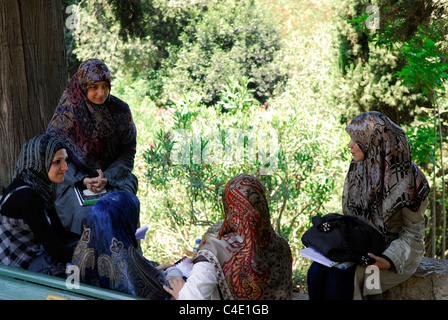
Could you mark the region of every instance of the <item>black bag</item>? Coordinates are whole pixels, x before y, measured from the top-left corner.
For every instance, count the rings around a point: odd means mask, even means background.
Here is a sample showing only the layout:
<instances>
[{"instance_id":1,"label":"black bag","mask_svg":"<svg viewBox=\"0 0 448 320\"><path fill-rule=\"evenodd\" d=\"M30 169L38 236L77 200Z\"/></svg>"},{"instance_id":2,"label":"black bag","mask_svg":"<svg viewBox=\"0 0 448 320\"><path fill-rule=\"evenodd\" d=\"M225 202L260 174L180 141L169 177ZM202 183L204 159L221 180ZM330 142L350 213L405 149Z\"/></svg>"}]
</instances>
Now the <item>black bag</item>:
<instances>
[{"instance_id":1,"label":"black bag","mask_svg":"<svg viewBox=\"0 0 448 320\"><path fill-rule=\"evenodd\" d=\"M365 222L355 217L331 213L322 217L316 216L312 218L313 226L302 235L302 243L307 247L311 247L318 251L331 260L338 262L354 262L360 265L372 264L376 261L366 254L371 253L378 256L386 249L384 238L380 232Z\"/></svg>"}]
</instances>

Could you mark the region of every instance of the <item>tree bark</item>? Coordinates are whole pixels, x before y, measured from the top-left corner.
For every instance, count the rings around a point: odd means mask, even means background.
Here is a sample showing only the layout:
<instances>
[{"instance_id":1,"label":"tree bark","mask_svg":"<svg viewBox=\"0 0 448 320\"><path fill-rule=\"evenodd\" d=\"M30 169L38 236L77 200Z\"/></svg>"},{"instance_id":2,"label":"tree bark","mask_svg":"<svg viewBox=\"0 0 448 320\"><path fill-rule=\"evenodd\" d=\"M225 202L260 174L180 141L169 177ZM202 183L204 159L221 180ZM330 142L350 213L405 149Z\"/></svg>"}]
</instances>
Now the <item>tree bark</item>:
<instances>
[{"instance_id":1,"label":"tree bark","mask_svg":"<svg viewBox=\"0 0 448 320\"><path fill-rule=\"evenodd\" d=\"M0 0L0 191L10 183L12 176L21 147L25 141L36 135L43 134L67 82L67 75L63 17L61 0Z\"/></svg>"}]
</instances>

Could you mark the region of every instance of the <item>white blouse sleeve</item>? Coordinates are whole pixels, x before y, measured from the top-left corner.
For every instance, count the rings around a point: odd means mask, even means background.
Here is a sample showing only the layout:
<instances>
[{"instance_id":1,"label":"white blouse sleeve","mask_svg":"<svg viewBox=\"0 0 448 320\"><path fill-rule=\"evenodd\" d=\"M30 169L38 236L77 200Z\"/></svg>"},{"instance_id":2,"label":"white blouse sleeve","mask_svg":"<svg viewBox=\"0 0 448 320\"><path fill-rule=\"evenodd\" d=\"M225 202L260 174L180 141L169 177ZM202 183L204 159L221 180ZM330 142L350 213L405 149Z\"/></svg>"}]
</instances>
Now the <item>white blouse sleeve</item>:
<instances>
[{"instance_id":1,"label":"white blouse sleeve","mask_svg":"<svg viewBox=\"0 0 448 320\"><path fill-rule=\"evenodd\" d=\"M179 293L178 300L210 300L216 297L217 289L217 275L215 270L212 264L207 261L195 263L189 278Z\"/></svg>"}]
</instances>

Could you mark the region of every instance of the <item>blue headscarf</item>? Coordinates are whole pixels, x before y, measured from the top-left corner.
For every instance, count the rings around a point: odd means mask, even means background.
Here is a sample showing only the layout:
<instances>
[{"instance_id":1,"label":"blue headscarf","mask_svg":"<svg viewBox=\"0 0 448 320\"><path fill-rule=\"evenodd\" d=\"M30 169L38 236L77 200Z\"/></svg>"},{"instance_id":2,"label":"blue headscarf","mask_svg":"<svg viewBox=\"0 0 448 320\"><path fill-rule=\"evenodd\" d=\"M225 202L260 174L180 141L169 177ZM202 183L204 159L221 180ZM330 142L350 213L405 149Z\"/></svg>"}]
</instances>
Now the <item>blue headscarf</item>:
<instances>
[{"instance_id":1,"label":"blue headscarf","mask_svg":"<svg viewBox=\"0 0 448 320\"><path fill-rule=\"evenodd\" d=\"M101 198L91 209L84 220L84 231L73 255L72 264L79 266L82 282L150 299L164 299L167 295L163 287L166 283L164 273L156 268L137 251L137 241L135 235L139 219L140 203L138 199L134 194L122 191L110 193Z\"/></svg>"}]
</instances>

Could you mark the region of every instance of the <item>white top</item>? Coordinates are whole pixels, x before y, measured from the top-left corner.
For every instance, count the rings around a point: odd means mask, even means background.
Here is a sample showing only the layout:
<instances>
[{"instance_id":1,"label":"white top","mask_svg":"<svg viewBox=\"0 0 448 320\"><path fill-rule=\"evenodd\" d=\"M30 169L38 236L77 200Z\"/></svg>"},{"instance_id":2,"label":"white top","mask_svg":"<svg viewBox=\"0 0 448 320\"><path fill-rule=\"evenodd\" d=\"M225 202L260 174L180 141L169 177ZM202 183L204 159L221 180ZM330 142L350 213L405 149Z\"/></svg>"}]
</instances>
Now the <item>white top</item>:
<instances>
[{"instance_id":1,"label":"white top","mask_svg":"<svg viewBox=\"0 0 448 320\"><path fill-rule=\"evenodd\" d=\"M217 274L213 265L207 261L199 262L194 265L192 271L187 281L179 293L178 300L219 300L220 298L217 283Z\"/></svg>"}]
</instances>

